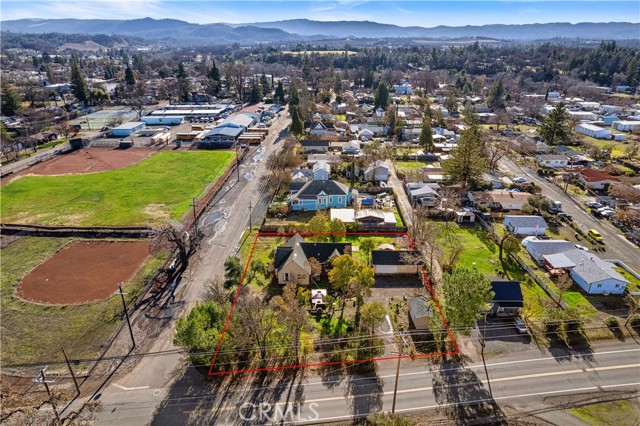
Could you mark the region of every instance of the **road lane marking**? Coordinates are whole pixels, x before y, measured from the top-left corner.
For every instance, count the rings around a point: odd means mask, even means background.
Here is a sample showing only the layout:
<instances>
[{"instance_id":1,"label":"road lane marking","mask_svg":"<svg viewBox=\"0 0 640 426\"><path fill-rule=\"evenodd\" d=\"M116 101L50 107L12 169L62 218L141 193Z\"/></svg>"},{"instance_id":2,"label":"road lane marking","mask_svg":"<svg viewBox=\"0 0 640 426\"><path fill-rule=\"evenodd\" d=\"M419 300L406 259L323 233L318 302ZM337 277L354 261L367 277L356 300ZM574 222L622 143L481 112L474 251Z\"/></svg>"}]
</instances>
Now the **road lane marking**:
<instances>
[{"instance_id":1,"label":"road lane marking","mask_svg":"<svg viewBox=\"0 0 640 426\"><path fill-rule=\"evenodd\" d=\"M142 390L149 389L149 386L130 387L127 387L114 383L112 385L126 391L138 390Z\"/></svg>"},{"instance_id":2,"label":"road lane marking","mask_svg":"<svg viewBox=\"0 0 640 426\"><path fill-rule=\"evenodd\" d=\"M402 409L396 409L396 412L404 412L419 411L450 406L465 405L504 400L536 396L578 392L615 388L635 386L639 386L640 382L635 383L630 383L589 387L550 391L499 397L466 401L432 405ZM321 418L313 421L315 424L329 422L346 419L355 419L365 417L372 413L354 416L352 415L337 416L325 418ZM312 422L309 420L293 420L288 423L296 423L300 424Z\"/></svg>"},{"instance_id":3,"label":"road lane marking","mask_svg":"<svg viewBox=\"0 0 640 426\"><path fill-rule=\"evenodd\" d=\"M552 376L576 374L603 371L632 368L639 368L640 364L626 364L613 366L599 367L542 373L505 377L503 378L491 379L491 383L504 382L518 380L522 380ZM314 403L360 398L379 394L375 393L355 396L350 395L346 396L329 397L305 400L305 403ZM428 391L433 390L433 386L426 387L398 390L397 394L403 394ZM448 387L454 387L465 386L480 383L485 384L487 379L478 379L478 381L463 383ZM226 411L237 408L234 406L228 406L216 409L216 411ZM393 395L394 391L385 391L380 396ZM273 405L284 405L289 404L289 402L278 402Z\"/></svg>"}]
</instances>

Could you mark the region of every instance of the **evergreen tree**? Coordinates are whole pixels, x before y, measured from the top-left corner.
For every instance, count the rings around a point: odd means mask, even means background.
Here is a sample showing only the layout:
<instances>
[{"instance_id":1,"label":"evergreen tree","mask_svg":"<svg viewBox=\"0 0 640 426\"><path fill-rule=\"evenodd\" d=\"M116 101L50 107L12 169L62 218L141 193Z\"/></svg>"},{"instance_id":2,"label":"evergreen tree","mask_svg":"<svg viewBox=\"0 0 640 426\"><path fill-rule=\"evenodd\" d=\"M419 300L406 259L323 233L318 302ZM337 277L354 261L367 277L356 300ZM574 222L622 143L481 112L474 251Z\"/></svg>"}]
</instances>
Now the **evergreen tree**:
<instances>
[{"instance_id":1,"label":"evergreen tree","mask_svg":"<svg viewBox=\"0 0 640 426\"><path fill-rule=\"evenodd\" d=\"M180 61L178 65L177 75L178 85L178 97L180 101L184 102L188 102L190 98L190 85L187 79L187 75L186 70L182 61Z\"/></svg>"},{"instance_id":2,"label":"evergreen tree","mask_svg":"<svg viewBox=\"0 0 640 426\"><path fill-rule=\"evenodd\" d=\"M126 85L131 86L135 85L136 81L132 70L128 64L125 70L125 79Z\"/></svg>"},{"instance_id":3,"label":"evergreen tree","mask_svg":"<svg viewBox=\"0 0 640 426\"><path fill-rule=\"evenodd\" d=\"M291 85L290 89L289 104L291 106L295 106L299 105L300 102L299 93L296 87Z\"/></svg>"},{"instance_id":4,"label":"evergreen tree","mask_svg":"<svg viewBox=\"0 0 640 426\"><path fill-rule=\"evenodd\" d=\"M260 89L263 97L271 93L271 86L265 74L263 73L260 78Z\"/></svg>"},{"instance_id":5,"label":"evergreen tree","mask_svg":"<svg viewBox=\"0 0 640 426\"><path fill-rule=\"evenodd\" d=\"M567 122L568 116L564 104L560 103L551 110L540 126L539 131L540 136L542 136L549 145L554 145L558 143L564 142L569 139L570 131Z\"/></svg>"},{"instance_id":6,"label":"evergreen tree","mask_svg":"<svg viewBox=\"0 0 640 426\"><path fill-rule=\"evenodd\" d=\"M432 130L429 119L424 118L421 133L419 139L420 144L425 150L429 152L433 152L434 148L435 148L433 138Z\"/></svg>"},{"instance_id":7,"label":"evergreen tree","mask_svg":"<svg viewBox=\"0 0 640 426\"><path fill-rule=\"evenodd\" d=\"M210 85L210 93L217 96L219 92L220 88L220 73L214 61L213 61L211 69L209 70L208 77Z\"/></svg>"},{"instance_id":8,"label":"evergreen tree","mask_svg":"<svg viewBox=\"0 0 640 426\"><path fill-rule=\"evenodd\" d=\"M85 79L81 72L76 58L72 56L70 64L70 77L73 95L82 103L88 104L88 90Z\"/></svg>"},{"instance_id":9,"label":"evergreen tree","mask_svg":"<svg viewBox=\"0 0 640 426\"><path fill-rule=\"evenodd\" d=\"M258 103L260 102L262 98L261 87L254 81L251 89L249 102L252 104Z\"/></svg>"},{"instance_id":10,"label":"evergreen tree","mask_svg":"<svg viewBox=\"0 0 640 426\"><path fill-rule=\"evenodd\" d=\"M275 92L274 100L279 103L283 105L286 103L284 91L282 83L282 81L278 81L278 83Z\"/></svg>"},{"instance_id":11,"label":"evergreen tree","mask_svg":"<svg viewBox=\"0 0 640 426\"><path fill-rule=\"evenodd\" d=\"M494 295L492 290L490 282L483 274L476 270L459 267L454 269L452 273L443 275L442 294L443 292L445 302L444 311L447 320L452 328L461 329L463 334L468 334L468 329L472 328L481 315L481 311L487 303L491 301Z\"/></svg>"},{"instance_id":12,"label":"evergreen tree","mask_svg":"<svg viewBox=\"0 0 640 426\"><path fill-rule=\"evenodd\" d=\"M504 107L504 99L503 99L505 92L502 80L498 79L494 84L489 92L487 100L489 107L499 109Z\"/></svg>"},{"instance_id":13,"label":"evergreen tree","mask_svg":"<svg viewBox=\"0 0 640 426\"><path fill-rule=\"evenodd\" d=\"M374 107L376 108L378 107L387 108L389 101L389 90L385 81L381 81L378 85L375 95L374 102L375 103Z\"/></svg>"},{"instance_id":14,"label":"evergreen tree","mask_svg":"<svg viewBox=\"0 0 640 426\"><path fill-rule=\"evenodd\" d=\"M486 160L482 157L481 140L481 134L480 129L476 126L471 126L464 131L460 139L456 148L452 150L449 158L443 161L443 168L451 183L456 184L462 184L464 189L468 189L481 180L482 175L488 168Z\"/></svg>"},{"instance_id":15,"label":"evergreen tree","mask_svg":"<svg viewBox=\"0 0 640 426\"><path fill-rule=\"evenodd\" d=\"M18 114L21 108L21 100L14 88L9 85L7 81L3 79L1 85L1 111L2 115L9 117L10 116L14 116Z\"/></svg>"},{"instance_id":16,"label":"evergreen tree","mask_svg":"<svg viewBox=\"0 0 640 426\"><path fill-rule=\"evenodd\" d=\"M373 71L371 67L368 67L368 68L365 74L364 82L363 84L365 88L369 88L373 87L374 79L374 75Z\"/></svg>"},{"instance_id":17,"label":"evergreen tree","mask_svg":"<svg viewBox=\"0 0 640 426\"><path fill-rule=\"evenodd\" d=\"M298 106L296 105L290 105L291 120L292 120L290 128L291 132L295 135L301 135L304 131L303 123L299 113Z\"/></svg>"}]
</instances>

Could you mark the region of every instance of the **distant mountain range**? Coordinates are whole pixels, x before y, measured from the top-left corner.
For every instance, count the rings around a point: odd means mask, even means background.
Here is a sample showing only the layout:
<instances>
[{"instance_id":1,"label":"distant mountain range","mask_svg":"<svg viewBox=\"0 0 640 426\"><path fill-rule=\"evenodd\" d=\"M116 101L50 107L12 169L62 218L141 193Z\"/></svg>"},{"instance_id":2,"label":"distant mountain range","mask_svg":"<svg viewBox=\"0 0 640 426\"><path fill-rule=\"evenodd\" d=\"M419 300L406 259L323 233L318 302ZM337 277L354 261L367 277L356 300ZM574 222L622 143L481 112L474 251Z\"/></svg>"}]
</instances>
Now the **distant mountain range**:
<instances>
[{"instance_id":1,"label":"distant mountain range","mask_svg":"<svg viewBox=\"0 0 640 426\"><path fill-rule=\"evenodd\" d=\"M114 34L135 36L151 40L171 39L197 43L218 44L235 43L248 44L264 42L281 42L344 38L419 38L432 39L487 38L520 41L542 40L555 38L599 40L640 40L640 23L619 22L615 23L556 23L513 25L496 24L492 25L456 27L440 26L428 28L414 26L408 27L365 21L341 21L329 22L300 19L244 24L195 24L173 19L160 19L144 18L132 20L68 19L24 19L0 22L0 30L22 33L57 33Z\"/></svg>"}]
</instances>

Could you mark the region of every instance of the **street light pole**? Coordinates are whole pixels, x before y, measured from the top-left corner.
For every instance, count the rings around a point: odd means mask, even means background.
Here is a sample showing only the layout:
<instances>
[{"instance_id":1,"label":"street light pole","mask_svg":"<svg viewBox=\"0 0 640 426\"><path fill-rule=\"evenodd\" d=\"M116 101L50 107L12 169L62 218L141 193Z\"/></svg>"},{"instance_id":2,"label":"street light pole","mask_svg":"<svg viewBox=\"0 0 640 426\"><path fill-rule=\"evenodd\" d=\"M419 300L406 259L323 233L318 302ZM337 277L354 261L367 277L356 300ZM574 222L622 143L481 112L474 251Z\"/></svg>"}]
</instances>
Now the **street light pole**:
<instances>
[{"instance_id":1,"label":"street light pole","mask_svg":"<svg viewBox=\"0 0 640 426\"><path fill-rule=\"evenodd\" d=\"M236 162L237 178L238 182L240 181L239 166L239 145L237 141L236 143Z\"/></svg>"},{"instance_id":2,"label":"street light pole","mask_svg":"<svg viewBox=\"0 0 640 426\"><path fill-rule=\"evenodd\" d=\"M123 293L121 284L119 284L118 289L119 287L119 292L123 306L124 311L131 339L133 344L132 349L135 349L136 345L134 335L133 333L129 315L124 297L124 293Z\"/></svg>"}]
</instances>

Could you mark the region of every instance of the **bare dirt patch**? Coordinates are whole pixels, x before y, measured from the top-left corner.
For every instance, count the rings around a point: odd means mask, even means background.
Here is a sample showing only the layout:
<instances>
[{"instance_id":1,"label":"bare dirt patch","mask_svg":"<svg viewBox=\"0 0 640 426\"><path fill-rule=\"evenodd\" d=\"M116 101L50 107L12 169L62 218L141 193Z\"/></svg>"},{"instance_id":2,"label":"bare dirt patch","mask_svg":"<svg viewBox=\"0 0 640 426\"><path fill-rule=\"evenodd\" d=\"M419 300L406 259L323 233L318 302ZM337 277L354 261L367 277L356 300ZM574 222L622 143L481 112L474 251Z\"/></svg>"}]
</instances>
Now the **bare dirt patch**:
<instances>
[{"instance_id":1,"label":"bare dirt patch","mask_svg":"<svg viewBox=\"0 0 640 426\"><path fill-rule=\"evenodd\" d=\"M45 176L71 174L80 174L100 172L128 167L138 163L146 159L157 152L158 148L136 148L122 149L100 148L89 148L79 150L69 154L62 155L38 164L22 172L16 174L12 176L11 180L24 175L36 175Z\"/></svg>"},{"instance_id":2,"label":"bare dirt patch","mask_svg":"<svg viewBox=\"0 0 640 426\"><path fill-rule=\"evenodd\" d=\"M145 241L126 242L96 241L76 241L66 246L50 258L38 266L25 276L17 289L20 296L27 300L47 304L66 305L86 303L104 299L112 295L117 289L119 283L128 281L149 255L149 243Z\"/></svg>"}]
</instances>

